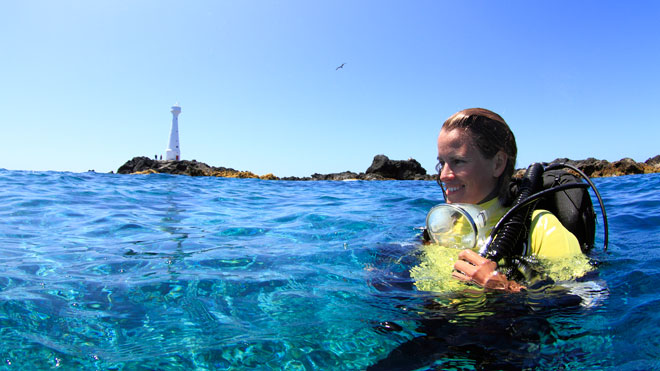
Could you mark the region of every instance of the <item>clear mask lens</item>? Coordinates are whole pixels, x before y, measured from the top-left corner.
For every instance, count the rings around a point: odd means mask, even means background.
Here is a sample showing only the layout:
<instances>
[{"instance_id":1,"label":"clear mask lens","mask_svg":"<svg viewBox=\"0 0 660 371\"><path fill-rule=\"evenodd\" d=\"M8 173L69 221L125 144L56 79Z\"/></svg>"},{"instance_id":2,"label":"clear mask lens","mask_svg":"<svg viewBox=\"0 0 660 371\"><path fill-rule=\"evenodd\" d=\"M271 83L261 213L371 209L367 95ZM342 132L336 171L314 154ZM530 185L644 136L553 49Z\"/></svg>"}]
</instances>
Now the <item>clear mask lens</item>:
<instances>
[{"instance_id":1,"label":"clear mask lens","mask_svg":"<svg viewBox=\"0 0 660 371\"><path fill-rule=\"evenodd\" d=\"M475 205L469 204L441 204L432 208L429 212L426 219L426 224L427 230L432 242L447 247L452 247L462 249L472 249L477 245L481 246L485 239L483 232L488 218L485 210Z\"/></svg>"}]
</instances>

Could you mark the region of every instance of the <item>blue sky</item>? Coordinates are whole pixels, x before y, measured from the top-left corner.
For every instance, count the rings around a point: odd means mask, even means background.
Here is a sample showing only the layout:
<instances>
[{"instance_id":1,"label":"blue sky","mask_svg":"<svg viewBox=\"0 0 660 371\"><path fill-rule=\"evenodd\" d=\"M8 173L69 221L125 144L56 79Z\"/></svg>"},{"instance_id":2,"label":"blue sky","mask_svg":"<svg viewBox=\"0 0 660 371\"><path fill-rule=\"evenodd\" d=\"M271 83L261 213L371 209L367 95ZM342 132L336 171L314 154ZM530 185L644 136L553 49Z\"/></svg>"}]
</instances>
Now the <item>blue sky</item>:
<instances>
[{"instance_id":1,"label":"blue sky","mask_svg":"<svg viewBox=\"0 0 660 371\"><path fill-rule=\"evenodd\" d=\"M404 1L338 0L242 1L31 0L2 2L0 18L0 102L2 137L0 169L112 172L132 157L165 154L171 122L170 105L181 104L180 139L183 159L278 176L308 176L315 172L365 171L377 153L395 159L415 158L431 173L435 164L437 134L444 120L459 109L484 106L504 116L517 137L519 152L517 167L561 157L576 159L591 157L615 161L627 156L639 161L660 154L658 108L660 96L660 1Z\"/></svg>"}]
</instances>

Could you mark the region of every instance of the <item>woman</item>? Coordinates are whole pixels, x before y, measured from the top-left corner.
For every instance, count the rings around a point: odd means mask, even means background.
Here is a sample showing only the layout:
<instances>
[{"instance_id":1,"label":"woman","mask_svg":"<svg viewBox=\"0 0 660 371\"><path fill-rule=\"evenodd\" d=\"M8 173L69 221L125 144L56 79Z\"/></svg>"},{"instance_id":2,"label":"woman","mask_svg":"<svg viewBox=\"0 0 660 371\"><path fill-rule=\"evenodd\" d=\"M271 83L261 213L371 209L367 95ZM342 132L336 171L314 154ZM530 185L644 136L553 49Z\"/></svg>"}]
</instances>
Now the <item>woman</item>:
<instances>
[{"instance_id":1,"label":"woman","mask_svg":"<svg viewBox=\"0 0 660 371\"><path fill-rule=\"evenodd\" d=\"M438 152L438 177L447 203L475 204L489 211L488 227L492 228L507 210L510 202L509 185L514 169L517 153L515 138L507 124L497 113L481 108L471 108L455 113L444 123L437 140ZM577 238L565 228L561 224L555 216L547 211L538 210L533 213L527 248L522 255L533 255L543 258L559 258L582 254ZM508 279L497 271L497 263L482 257L472 250L462 250L454 267L453 277L466 281L471 281L487 288L519 291L522 286Z\"/></svg>"},{"instance_id":2,"label":"woman","mask_svg":"<svg viewBox=\"0 0 660 371\"><path fill-rule=\"evenodd\" d=\"M497 271L497 262L489 260L469 249L460 252L456 262L457 250L449 243L440 242L429 235L436 244L422 245L418 256L420 263L409 270L418 290L442 293L468 293L464 295L439 296L423 310L416 332L422 334L400 345L385 358L369 368L370 370L415 369L438 365L438 361L469 360L479 369L518 368L532 364L534 358L519 349L517 343L529 347L535 341L523 330L526 325L537 339L550 339L553 329L543 316L528 316L530 305L516 301L493 306L481 296L476 296L451 277L474 282L484 287L519 292L523 287ZM500 116L486 109L474 108L461 111L453 115L444 123L437 140L438 152L438 179L448 204L475 204L489 217L482 227L488 232L508 210L511 202L510 183L516 160L517 150L514 135ZM555 216L545 210L535 210L532 215L528 248L522 255L535 255L541 258L558 258L578 256L584 260L577 238L562 226ZM459 237L463 222L458 218L449 218L443 228L433 232L426 231L434 235L439 231ZM460 245L461 238L456 238L456 245ZM545 330L547 335L538 335Z\"/></svg>"}]
</instances>

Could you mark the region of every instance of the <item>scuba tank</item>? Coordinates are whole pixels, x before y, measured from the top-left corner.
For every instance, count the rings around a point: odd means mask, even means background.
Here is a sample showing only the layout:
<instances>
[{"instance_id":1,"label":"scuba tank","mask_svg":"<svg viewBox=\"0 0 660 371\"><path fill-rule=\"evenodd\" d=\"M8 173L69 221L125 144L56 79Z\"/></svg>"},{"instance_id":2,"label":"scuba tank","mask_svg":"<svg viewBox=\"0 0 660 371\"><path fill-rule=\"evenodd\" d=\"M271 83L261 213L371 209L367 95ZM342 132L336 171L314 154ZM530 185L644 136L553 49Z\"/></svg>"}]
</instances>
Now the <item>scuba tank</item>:
<instances>
[{"instance_id":1,"label":"scuba tank","mask_svg":"<svg viewBox=\"0 0 660 371\"><path fill-rule=\"evenodd\" d=\"M552 164L544 168L542 164L534 163L527 170L518 187L518 193L513 202L512 207L500 220L492 230L488 240L480 251L481 255L496 262L505 257L516 255L514 249L522 243L526 243L528 225L532 213L535 208L542 208L552 212L567 229L577 237L583 251L586 252L593 247L595 231L595 215L588 192L585 188L592 188L597 197L603 219L604 243L604 250L607 251L608 237L608 227L606 214L602 199L597 189L589 177L576 167L563 163ZM588 184L583 183L576 177L566 171L556 170L564 167L569 168L582 176ZM544 176L548 181L544 183Z\"/></svg>"}]
</instances>

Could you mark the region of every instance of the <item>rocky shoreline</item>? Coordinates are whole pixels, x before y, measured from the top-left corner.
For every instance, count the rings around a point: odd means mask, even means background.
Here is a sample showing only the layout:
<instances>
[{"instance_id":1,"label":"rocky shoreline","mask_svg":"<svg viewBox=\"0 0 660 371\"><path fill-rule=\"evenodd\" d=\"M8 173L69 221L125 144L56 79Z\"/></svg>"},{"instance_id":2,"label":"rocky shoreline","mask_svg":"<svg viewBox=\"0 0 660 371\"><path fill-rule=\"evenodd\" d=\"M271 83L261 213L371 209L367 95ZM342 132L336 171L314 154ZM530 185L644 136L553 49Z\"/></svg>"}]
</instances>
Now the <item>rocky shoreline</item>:
<instances>
[{"instance_id":1,"label":"rocky shoreline","mask_svg":"<svg viewBox=\"0 0 660 371\"><path fill-rule=\"evenodd\" d=\"M272 174L258 175L248 171L241 171L230 168L210 166L204 163L193 160L170 161L156 160L146 157L135 157L128 161L116 171L120 174L143 174L162 173L195 176L211 176L233 178L255 178L267 180L286 180L305 181L328 180L435 180L436 174L429 174L415 159L401 160L392 160L384 155L376 155L370 167L364 172L357 173L350 171L327 174L313 174L309 177L278 177ZM639 174L660 173L660 154L643 162L637 162L629 158L625 158L614 162L592 158L576 161L565 158L560 158L550 163L562 162L570 164L578 168L590 177L606 177ZM517 174L523 173L525 169L518 169Z\"/></svg>"}]
</instances>

